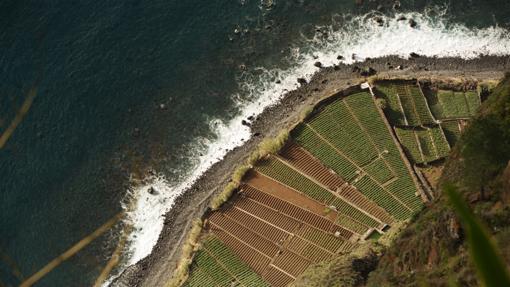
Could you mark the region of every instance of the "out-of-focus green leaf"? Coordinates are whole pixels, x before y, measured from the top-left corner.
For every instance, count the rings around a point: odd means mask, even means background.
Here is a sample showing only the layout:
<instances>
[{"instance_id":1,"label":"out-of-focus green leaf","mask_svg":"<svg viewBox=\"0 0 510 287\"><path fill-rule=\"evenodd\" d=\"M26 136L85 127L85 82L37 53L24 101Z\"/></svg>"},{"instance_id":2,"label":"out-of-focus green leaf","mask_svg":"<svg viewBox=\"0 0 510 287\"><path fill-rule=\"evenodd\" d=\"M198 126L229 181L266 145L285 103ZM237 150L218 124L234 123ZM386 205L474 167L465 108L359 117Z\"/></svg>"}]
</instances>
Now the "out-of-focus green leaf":
<instances>
[{"instance_id":1,"label":"out-of-focus green leaf","mask_svg":"<svg viewBox=\"0 0 510 287\"><path fill-rule=\"evenodd\" d=\"M488 233L476 217L467 204L458 193L455 187L451 185L446 185L445 190L453 207L461 219L466 232L470 255L477 271L480 280L485 286L490 287L510 286L510 278L508 271L504 262L498 251L496 246L492 241Z\"/></svg>"}]
</instances>

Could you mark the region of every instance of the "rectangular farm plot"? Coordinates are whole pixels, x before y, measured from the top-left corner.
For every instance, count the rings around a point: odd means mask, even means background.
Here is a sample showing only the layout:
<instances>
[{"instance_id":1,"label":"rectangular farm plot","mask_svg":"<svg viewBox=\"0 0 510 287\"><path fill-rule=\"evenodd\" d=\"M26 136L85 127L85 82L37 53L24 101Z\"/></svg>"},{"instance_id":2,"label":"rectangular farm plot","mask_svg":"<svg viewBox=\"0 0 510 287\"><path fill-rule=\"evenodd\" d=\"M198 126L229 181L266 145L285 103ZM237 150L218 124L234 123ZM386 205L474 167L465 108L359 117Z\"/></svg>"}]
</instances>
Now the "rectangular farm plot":
<instances>
[{"instance_id":1,"label":"rectangular farm plot","mask_svg":"<svg viewBox=\"0 0 510 287\"><path fill-rule=\"evenodd\" d=\"M448 156L450 149L449 145L441 127L442 126L437 125L431 128L417 129L418 130L395 128L396 132L405 150L415 163L428 163Z\"/></svg>"},{"instance_id":2,"label":"rectangular farm plot","mask_svg":"<svg viewBox=\"0 0 510 287\"><path fill-rule=\"evenodd\" d=\"M190 287L217 286L230 286L233 284L241 284L245 286L270 286L265 281L246 264L227 246L214 236L211 236L203 242L202 249L197 252L194 258L194 262L191 267L190 274L183 286Z\"/></svg>"},{"instance_id":3,"label":"rectangular farm plot","mask_svg":"<svg viewBox=\"0 0 510 287\"><path fill-rule=\"evenodd\" d=\"M208 229L218 240L205 242L199 256L195 258L194 265L198 266L200 271L193 275L194 269L192 268L190 279L187 286L198 286L199 282L210 284L204 286L231 286L231 284L242 284L246 286L265 286L262 279L274 286L292 281L312 263L328 259L336 254L350 251L356 245L346 240L353 235L343 228L328 220L278 198L244 185L240 197L236 198L233 205L211 214L208 219ZM208 277L206 271L221 267L223 269ZM252 268L252 273L247 272L245 268ZM238 261L243 261L244 265L237 264L236 257ZM317 229L315 225L326 230ZM259 274L254 278L253 273Z\"/></svg>"},{"instance_id":4,"label":"rectangular farm plot","mask_svg":"<svg viewBox=\"0 0 510 287\"><path fill-rule=\"evenodd\" d=\"M318 134L313 131L308 125L300 125L293 130L292 134L297 143L298 143L320 161L327 167L333 170L346 181L350 181L360 174L361 172L354 163L344 156L339 154L333 147L321 139Z\"/></svg>"},{"instance_id":5,"label":"rectangular farm plot","mask_svg":"<svg viewBox=\"0 0 510 287\"><path fill-rule=\"evenodd\" d=\"M324 138L339 150L346 154L355 162L359 165L364 165L370 162L379 155L370 143L370 139L365 134L351 114L348 108L342 100L338 100L325 107L323 111L310 120L308 124Z\"/></svg>"},{"instance_id":6,"label":"rectangular farm plot","mask_svg":"<svg viewBox=\"0 0 510 287\"><path fill-rule=\"evenodd\" d=\"M467 118L475 115L476 112L480 105L480 97L476 91L471 91L461 92L457 91L437 90L437 99L439 106L440 104L441 115L438 116L442 119L457 118Z\"/></svg>"},{"instance_id":7,"label":"rectangular farm plot","mask_svg":"<svg viewBox=\"0 0 510 287\"><path fill-rule=\"evenodd\" d=\"M272 157L258 163L255 169L260 172L284 184L289 186L298 191L324 204L325 208L330 205L335 206L338 212L353 218L354 220L371 227L376 227L380 225L380 223L351 204L336 196L330 191L327 190L312 180L306 177L279 160Z\"/></svg>"},{"instance_id":8,"label":"rectangular farm plot","mask_svg":"<svg viewBox=\"0 0 510 287\"><path fill-rule=\"evenodd\" d=\"M289 143L280 153L283 158L297 169L306 174L312 177L319 182L330 189L334 191L338 188L345 184L345 181L340 177L333 171L325 166L318 160L305 150L297 145L293 143Z\"/></svg>"},{"instance_id":9,"label":"rectangular farm plot","mask_svg":"<svg viewBox=\"0 0 510 287\"><path fill-rule=\"evenodd\" d=\"M442 122L441 125L447 140L450 146L453 147L458 140L459 140L461 133L461 126L459 121L457 120L452 120L454 121L450 121Z\"/></svg>"},{"instance_id":10,"label":"rectangular farm plot","mask_svg":"<svg viewBox=\"0 0 510 287\"><path fill-rule=\"evenodd\" d=\"M427 102L419 86L415 84L391 83L385 83L383 84L378 84L376 88L386 101L387 105L385 111L390 121L393 125L404 126L417 126L433 124L436 122L427 104Z\"/></svg>"},{"instance_id":11,"label":"rectangular farm plot","mask_svg":"<svg viewBox=\"0 0 510 287\"><path fill-rule=\"evenodd\" d=\"M403 108L394 85L387 83L381 83L376 85L376 89L382 97L386 102L386 107L384 110L390 122L395 125L406 125L407 123L404 113Z\"/></svg>"},{"instance_id":12,"label":"rectangular farm plot","mask_svg":"<svg viewBox=\"0 0 510 287\"><path fill-rule=\"evenodd\" d=\"M422 154L417 138L413 130L407 129L395 128L396 133L402 145L404 150L413 163L421 163L425 161Z\"/></svg>"}]
</instances>

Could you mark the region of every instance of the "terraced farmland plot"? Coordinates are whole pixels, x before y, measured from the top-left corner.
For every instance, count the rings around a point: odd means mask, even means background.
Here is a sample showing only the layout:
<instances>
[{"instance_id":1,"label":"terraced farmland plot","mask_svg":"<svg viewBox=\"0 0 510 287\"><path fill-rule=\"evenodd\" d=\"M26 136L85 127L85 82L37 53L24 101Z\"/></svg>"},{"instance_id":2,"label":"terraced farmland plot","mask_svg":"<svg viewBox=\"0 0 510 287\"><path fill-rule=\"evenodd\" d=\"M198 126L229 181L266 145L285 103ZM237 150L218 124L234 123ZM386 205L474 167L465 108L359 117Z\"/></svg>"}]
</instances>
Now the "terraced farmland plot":
<instances>
[{"instance_id":1,"label":"terraced farmland plot","mask_svg":"<svg viewBox=\"0 0 510 287\"><path fill-rule=\"evenodd\" d=\"M413 86L408 86L408 90L412 99L414 103L414 106L419 118L422 125L431 125L437 123L433 116L429 108L425 97L420 87L416 85L411 85Z\"/></svg>"},{"instance_id":2,"label":"terraced farmland plot","mask_svg":"<svg viewBox=\"0 0 510 287\"><path fill-rule=\"evenodd\" d=\"M440 125L437 125L432 128L428 128L428 130L432 137L437 153L438 158L443 158L448 156L450 152L450 146L442 128Z\"/></svg>"},{"instance_id":3,"label":"terraced farmland plot","mask_svg":"<svg viewBox=\"0 0 510 287\"><path fill-rule=\"evenodd\" d=\"M183 286L190 287L217 286L231 286L234 284L248 286L270 286L265 281L246 264L230 249L217 238L211 235L208 239L203 242L202 249L196 253L194 261L191 267L190 276Z\"/></svg>"},{"instance_id":4,"label":"terraced farmland plot","mask_svg":"<svg viewBox=\"0 0 510 287\"><path fill-rule=\"evenodd\" d=\"M218 240L205 242L202 249L195 258L190 277L186 286L200 286L197 284L210 284L205 286L231 286L235 284L247 286L265 286L261 278L273 286L281 286L292 281L312 263L328 259L336 254L350 251L355 245L344 238L350 238L353 234L336 224L294 205L248 186L242 186L242 196L235 201L234 205L210 215L208 221L208 228ZM211 275L212 279L207 277L203 271L213 270L220 267L224 268ZM255 271L250 273L246 272L247 266ZM244 265L237 264L239 260L245 261ZM319 226L327 231L318 229L312 225ZM254 272L261 276L253 277Z\"/></svg>"},{"instance_id":5,"label":"terraced farmland plot","mask_svg":"<svg viewBox=\"0 0 510 287\"><path fill-rule=\"evenodd\" d=\"M352 202L364 210L368 213L377 218L382 222L386 224L391 224L394 220L389 213L388 213L374 202L370 200L365 196L358 190L354 186L350 185L345 185L337 191L342 197L347 198Z\"/></svg>"},{"instance_id":6,"label":"terraced farmland plot","mask_svg":"<svg viewBox=\"0 0 510 287\"><path fill-rule=\"evenodd\" d=\"M292 135L295 140L304 148L327 167L331 169L346 181L350 181L360 174L361 170L357 166L342 155L341 155L331 146L320 138L311 128L306 125L300 125L293 130Z\"/></svg>"},{"instance_id":7,"label":"terraced farmland plot","mask_svg":"<svg viewBox=\"0 0 510 287\"><path fill-rule=\"evenodd\" d=\"M455 144L459 139L461 134L461 130L459 121L455 120L451 121L442 122L441 125L447 140L450 146L453 147Z\"/></svg>"},{"instance_id":8,"label":"terraced farmland plot","mask_svg":"<svg viewBox=\"0 0 510 287\"><path fill-rule=\"evenodd\" d=\"M377 227L380 223L361 211L356 207L342 199L337 197L330 192L308 178L299 173L279 160L274 158L261 161L255 168L256 170L274 179L299 191L316 200L325 204L325 207L331 205L335 206L338 212L348 216L361 223L371 227Z\"/></svg>"},{"instance_id":9,"label":"terraced farmland plot","mask_svg":"<svg viewBox=\"0 0 510 287\"><path fill-rule=\"evenodd\" d=\"M318 185L311 180L305 177L275 158L271 157L270 159L260 161L255 168L259 172L272 178L322 203L327 204L331 202L335 197L332 193Z\"/></svg>"},{"instance_id":10,"label":"terraced farmland plot","mask_svg":"<svg viewBox=\"0 0 510 287\"><path fill-rule=\"evenodd\" d=\"M348 104L350 108L355 114L360 123L368 133L373 142L377 147L378 151L391 171L395 176L400 178L405 177L411 177L409 168L405 165L404 160L391 133L390 127L384 122L383 113L379 111L371 95L364 93L355 95L348 97L345 100Z\"/></svg>"},{"instance_id":11,"label":"terraced farmland plot","mask_svg":"<svg viewBox=\"0 0 510 287\"><path fill-rule=\"evenodd\" d=\"M384 121L384 115L377 107L373 98L369 93L357 93L344 99L352 112L353 112L359 123L368 134L376 148L381 155L388 167L395 176L397 181L402 184L407 184L404 189L400 187L395 190L388 188L396 185L389 185L385 190L400 200L408 206L416 206L415 212L421 208L421 200L415 197L417 190L411 176L410 170L406 165L403 158L391 133L391 130ZM373 180L378 176L373 176L369 173ZM362 193L369 192L361 190Z\"/></svg>"},{"instance_id":12,"label":"terraced farmland plot","mask_svg":"<svg viewBox=\"0 0 510 287\"><path fill-rule=\"evenodd\" d=\"M360 182L353 181L353 185L363 194L378 204L395 217L401 219L409 214L410 206L416 207L416 212L421 206L421 200L416 197L417 189L412 180L408 167L404 164L403 159L391 135L389 130L375 104L374 100L371 95L365 92L361 92L345 98L345 110L350 113L351 119L355 120L356 124L366 140L359 143L365 145L365 149L370 149L383 157L391 170L397 177L407 180L399 180L399 184L412 184L396 190L390 190L395 184L385 188L373 178L382 176L369 174L364 181ZM327 166L339 174L344 172L336 166L327 164L333 159L338 158L343 161L341 167L350 166L352 170L357 170L356 174L363 175L366 171L353 160L349 160L345 153L312 128L305 125L298 128L293 134L297 142L304 147ZM329 152L319 152L326 150Z\"/></svg>"},{"instance_id":13,"label":"terraced farmland plot","mask_svg":"<svg viewBox=\"0 0 510 287\"><path fill-rule=\"evenodd\" d=\"M396 132L404 148L415 163L422 163L431 162L445 157L449 154L450 148L442 129L437 125L432 128L428 128L417 130L408 130L396 128Z\"/></svg>"},{"instance_id":14,"label":"terraced farmland plot","mask_svg":"<svg viewBox=\"0 0 510 287\"><path fill-rule=\"evenodd\" d=\"M476 112L480 104L480 98L477 92L474 91L460 92L441 90L437 91L437 98L441 113L438 117L442 119L461 118L467 118L473 116Z\"/></svg>"},{"instance_id":15,"label":"terraced farmland plot","mask_svg":"<svg viewBox=\"0 0 510 287\"><path fill-rule=\"evenodd\" d=\"M412 162L417 163L423 163L425 160L420 149L420 147L415 134L413 130L407 129L395 128L396 133L408 157L410 157Z\"/></svg>"},{"instance_id":16,"label":"terraced farmland plot","mask_svg":"<svg viewBox=\"0 0 510 287\"><path fill-rule=\"evenodd\" d=\"M394 217L399 220L403 220L407 218L412 214L411 210L407 207L394 196L378 184L371 178L367 176L363 176L360 180L353 184L366 196L375 202L384 209L390 214Z\"/></svg>"},{"instance_id":17,"label":"terraced farmland plot","mask_svg":"<svg viewBox=\"0 0 510 287\"><path fill-rule=\"evenodd\" d=\"M385 109L385 112L390 122L395 125L407 125L407 120L406 122L404 113L402 105L398 96L395 85L387 83L381 83L376 85L376 90L381 93L377 93L383 96L381 97L386 100L387 105Z\"/></svg>"},{"instance_id":18,"label":"terraced farmland plot","mask_svg":"<svg viewBox=\"0 0 510 287\"><path fill-rule=\"evenodd\" d=\"M289 197L282 197L280 198L259 190L248 185L243 185L241 189L244 195L265 206L291 218L326 232L332 232L334 220L321 216L301 207L287 201ZM346 229L340 231L340 236L344 239L348 239L354 234Z\"/></svg>"},{"instance_id":19,"label":"terraced farmland plot","mask_svg":"<svg viewBox=\"0 0 510 287\"><path fill-rule=\"evenodd\" d=\"M383 84L378 84L376 88L382 93L384 99L386 99L388 106L385 111L390 121L393 125L404 126L416 126L434 124L435 120L430 111L425 98L419 86L412 84L397 84L385 83Z\"/></svg>"},{"instance_id":20,"label":"terraced farmland plot","mask_svg":"<svg viewBox=\"0 0 510 287\"><path fill-rule=\"evenodd\" d=\"M306 151L294 143L290 143L280 152L281 156L292 165L297 169L304 173L313 178L331 190L334 191L346 182L341 178L333 171L325 166L319 161Z\"/></svg>"},{"instance_id":21,"label":"terraced farmland plot","mask_svg":"<svg viewBox=\"0 0 510 287\"><path fill-rule=\"evenodd\" d=\"M378 183L382 184L390 180L395 177L388 165L385 161L383 157L382 157L375 160L371 163L363 167L363 171L364 170L369 174L371 174Z\"/></svg>"},{"instance_id":22,"label":"terraced farmland plot","mask_svg":"<svg viewBox=\"0 0 510 287\"><path fill-rule=\"evenodd\" d=\"M319 182L328 187L332 191L338 194L349 202L364 210L372 216L387 224L392 221L391 217L374 203L364 196L354 187L348 184L337 175L334 171L327 168L318 160L309 153L297 145L293 143L288 145L282 150L281 154L286 160L302 172L315 179ZM381 182L385 182L393 177L386 164L382 158L370 163L367 168L374 169L374 175L380 174Z\"/></svg>"},{"instance_id":23,"label":"terraced farmland plot","mask_svg":"<svg viewBox=\"0 0 510 287\"><path fill-rule=\"evenodd\" d=\"M394 132L413 161L410 146L417 161L423 162L447 156L450 146L441 126L433 126L435 121L418 86L390 86L385 93L389 104L401 109L402 116L393 120L434 127L408 130L390 127L383 113L370 93L362 91L324 105L306 122L301 124L291 132L291 139L277 155L269 155L255 164L254 168L245 175L242 183L232 201L208 216L204 231L212 236L204 242L202 249L196 254L186 286L285 286L295 280L310 264L330 259L338 255L350 252L360 243L360 239L373 228L380 230L387 224L391 226L395 221L408 219L423 207L416 180ZM476 106L475 100L470 106Z\"/></svg>"},{"instance_id":24,"label":"terraced farmland plot","mask_svg":"<svg viewBox=\"0 0 510 287\"><path fill-rule=\"evenodd\" d=\"M419 144L421 148L422 154L425 162L431 162L439 158L436 149L434 145L433 139L430 134L428 130L415 130L414 132L417 138Z\"/></svg>"},{"instance_id":25,"label":"terraced farmland plot","mask_svg":"<svg viewBox=\"0 0 510 287\"><path fill-rule=\"evenodd\" d=\"M338 100L325 107L323 111L310 120L308 124L324 138L329 142L334 145L334 147L350 157L355 163L361 166L367 164L378 157L378 152L374 148L369 139L353 117L345 104L343 100Z\"/></svg>"}]
</instances>

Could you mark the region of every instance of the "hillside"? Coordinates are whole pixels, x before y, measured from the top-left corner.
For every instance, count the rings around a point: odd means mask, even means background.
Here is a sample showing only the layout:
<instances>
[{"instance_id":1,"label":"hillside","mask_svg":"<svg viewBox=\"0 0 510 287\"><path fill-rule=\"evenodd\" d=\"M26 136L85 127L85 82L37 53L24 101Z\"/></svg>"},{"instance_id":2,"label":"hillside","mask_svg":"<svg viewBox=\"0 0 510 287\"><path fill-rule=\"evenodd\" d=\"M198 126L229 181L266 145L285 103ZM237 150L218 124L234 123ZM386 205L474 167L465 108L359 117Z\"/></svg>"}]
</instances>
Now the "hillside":
<instances>
[{"instance_id":1,"label":"hillside","mask_svg":"<svg viewBox=\"0 0 510 287\"><path fill-rule=\"evenodd\" d=\"M460 189L464 198L468 201L475 212L489 228L497 242L506 261L510 264L510 207L510 167L509 163L510 155L510 77L508 77L494 90L482 106L478 114L462 136L445 166L439 187L448 182L456 184ZM474 269L468 255L463 231L458 219L449 206L444 196L439 196L430 207L422 211L402 233L391 247L385 252L376 268L369 276L367 286L421 286L426 283L430 286L446 286L451 282L455 282L460 286L479 286Z\"/></svg>"},{"instance_id":2,"label":"hillside","mask_svg":"<svg viewBox=\"0 0 510 287\"><path fill-rule=\"evenodd\" d=\"M472 83L461 82L454 85L437 81L421 82L414 80L385 80L349 88L324 99L303 117L302 121L275 139L263 142L245 164L240 164L229 185L212 202L210 211L195 226L184 253L184 260L175 274L173 284L188 286L285 286L290 283L299 286L350 286L362 284L370 271L376 267L378 257L395 235L405 236L409 231L401 229L408 221L431 212L437 207L421 211L435 195L431 186L435 183L427 170L435 166L442 166L451 149L459 139L460 134L480 106L482 86Z\"/></svg>"}]
</instances>

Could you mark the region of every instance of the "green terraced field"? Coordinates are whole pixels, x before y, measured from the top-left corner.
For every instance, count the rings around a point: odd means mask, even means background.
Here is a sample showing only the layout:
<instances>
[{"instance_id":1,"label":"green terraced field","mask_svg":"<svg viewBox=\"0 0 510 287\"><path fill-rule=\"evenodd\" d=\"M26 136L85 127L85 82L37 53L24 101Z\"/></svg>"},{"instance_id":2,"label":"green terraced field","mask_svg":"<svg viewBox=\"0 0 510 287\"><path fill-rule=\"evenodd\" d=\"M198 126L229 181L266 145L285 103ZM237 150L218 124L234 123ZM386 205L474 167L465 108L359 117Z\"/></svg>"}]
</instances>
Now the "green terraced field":
<instances>
[{"instance_id":1,"label":"green terraced field","mask_svg":"<svg viewBox=\"0 0 510 287\"><path fill-rule=\"evenodd\" d=\"M451 147L452 145L452 148L459 139L461 134L461 132L458 121L446 121L448 122L443 122L442 121L441 126L448 141Z\"/></svg>"},{"instance_id":2,"label":"green terraced field","mask_svg":"<svg viewBox=\"0 0 510 287\"><path fill-rule=\"evenodd\" d=\"M434 124L437 122L436 121L433 117L429 108L426 100L422 92L419 87L420 86L410 86L409 89L421 123L423 125L429 125Z\"/></svg>"},{"instance_id":3,"label":"green terraced field","mask_svg":"<svg viewBox=\"0 0 510 287\"><path fill-rule=\"evenodd\" d=\"M425 163L434 161L448 156L450 148L442 129L439 125L433 126L435 127L415 130L396 128L396 133L406 152L414 163Z\"/></svg>"},{"instance_id":4,"label":"green terraced field","mask_svg":"<svg viewBox=\"0 0 510 287\"><path fill-rule=\"evenodd\" d=\"M309 121L309 125L342 152L349 155L350 158L359 165L364 165L370 162L378 156L378 152L369 144L370 140L356 122L345 105L343 101L339 100L332 103L324 108L324 110Z\"/></svg>"},{"instance_id":5,"label":"green terraced field","mask_svg":"<svg viewBox=\"0 0 510 287\"><path fill-rule=\"evenodd\" d=\"M195 254L194 261L191 267L190 276L183 286L188 287L219 286L236 286L241 284L245 286L270 286L266 282L247 265L231 250L218 239L211 235L203 244L202 249Z\"/></svg>"},{"instance_id":6,"label":"green terraced field","mask_svg":"<svg viewBox=\"0 0 510 287\"><path fill-rule=\"evenodd\" d=\"M443 129L438 125L428 129L433 139L437 152L437 154L439 158L443 158L448 156L450 152L450 146L445 135Z\"/></svg>"},{"instance_id":7,"label":"green terraced field","mask_svg":"<svg viewBox=\"0 0 510 287\"><path fill-rule=\"evenodd\" d=\"M436 123L436 122L428 107L427 102L419 86L411 84L379 83L376 88L387 102L389 106L385 110L390 122L394 125L403 126L413 126L430 125Z\"/></svg>"},{"instance_id":8,"label":"green terraced field","mask_svg":"<svg viewBox=\"0 0 510 287\"><path fill-rule=\"evenodd\" d=\"M280 161L274 158L260 161L255 168L258 171L304 194L311 198L324 204L327 206L331 205L335 206L338 212L354 219L361 223L371 227L377 227L379 223L364 213L354 207L350 204L342 200L334 195L329 191L325 189Z\"/></svg>"},{"instance_id":9,"label":"green terraced field","mask_svg":"<svg viewBox=\"0 0 510 287\"><path fill-rule=\"evenodd\" d=\"M436 151L433 141L428 130L415 130L415 133L417 137L419 145L420 145L423 156L425 162L431 162L439 158Z\"/></svg>"},{"instance_id":10,"label":"green terraced field","mask_svg":"<svg viewBox=\"0 0 510 287\"><path fill-rule=\"evenodd\" d=\"M386 163L384 159L385 158L380 157L382 158L377 159L363 168L366 172L373 176L376 181L381 184L382 184L388 181L393 178L394 178L394 175L389 167Z\"/></svg>"},{"instance_id":11,"label":"green terraced field","mask_svg":"<svg viewBox=\"0 0 510 287\"><path fill-rule=\"evenodd\" d=\"M395 128L396 133L407 155L411 160L411 161L416 163L420 163L424 162L424 157L423 159L422 154L420 151L420 147L418 143L417 139L413 130L402 129L400 128Z\"/></svg>"},{"instance_id":12,"label":"green terraced field","mask_svg":"<svg viewBox=\"0 0 510 287\"><path fill-rule=\"evenodd\" d=\"M221 217L211 217L212 224L204 226L216 235L209 235L195 255L188 278L183 286L270 286L265 280L276 286L285 286L310 263L322 261L334 255L349 252L358 244L356 234L363 235L372 228L380 228L382 223L370 215L379 207L385 210L396 220L406 220L424 207L410 163L423 164L447 157L452 146L460 138L459 118L470 117L480 107L480 97L476 91L461 92L425 90L425 96L419 84L414 85L409 82L380 82L375 88L377 95L385 100L384 113L369 90L357 92L319 107L306 122L300 124L290 132L290 140L304 148L327 168L351 185L339 194L298 170L291 164L273 155L269 155L258 161L254 167L256 171L323 205L324 209L337 209L335 213L318 212L323 206L307 211L291 206L300 202L296 200L291 203L274 198L260 203L253 203L258 197L246 198L247 193L240 193L236 202L216 211L235 221L231 216L242 217L247 229L238 224L230 229L232 239L215 229L214 221ZM264 236L282 231L290 241L281 239L266 242ZM268 248L274 249L275 259L268 256L252 257ZM272 188L259 183L260 193L267 192L273 193ZM249 236L233 232L239 229L256 231ZM321 166L321 177L332 177ZM262 233L260 241L252 240L258 232ZM258 179L247 177L247 186ZM356 192L360 192L370 200L370 204ZM368 209L362 211L358 206Z\"/></svg>"},{"instance_id":13,"label":"green terraced field","mask_svg":"<svg viewBox=\"0 0 510 287\"><path fill-rule=\"evenodd\" d=\"M382 98L386 100L387 106L385 109L385 112L388 117L389 121L393 124L398 125L405 125L406 123L404 117L404 113L398 96L394 85L387 83L381 83L376 86L376 90L379 91Z\"/></svg>"},{"instance_id":14,"label":"green terraced field","mask_svg":"<svg viewBox=\"0 0 510 287\"><path fill-rule=\"evenodd\" d=\"M480 104L480 97L476 91L459 92L440 90L437 93L437 99L440 106L439 111L441 112L436 116L441 119L462 118L467 118L473 116L476 112Z\"/></svg>"}]
</instances>

